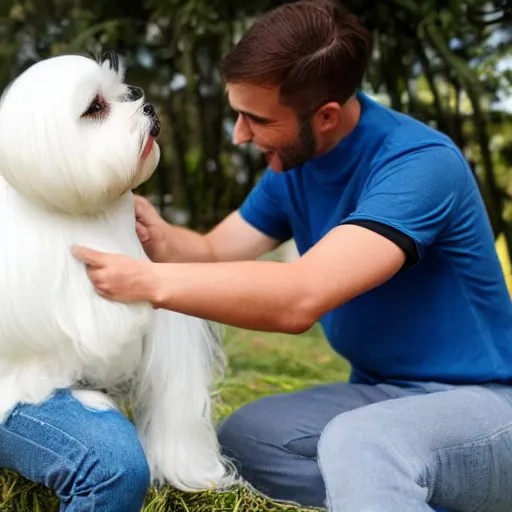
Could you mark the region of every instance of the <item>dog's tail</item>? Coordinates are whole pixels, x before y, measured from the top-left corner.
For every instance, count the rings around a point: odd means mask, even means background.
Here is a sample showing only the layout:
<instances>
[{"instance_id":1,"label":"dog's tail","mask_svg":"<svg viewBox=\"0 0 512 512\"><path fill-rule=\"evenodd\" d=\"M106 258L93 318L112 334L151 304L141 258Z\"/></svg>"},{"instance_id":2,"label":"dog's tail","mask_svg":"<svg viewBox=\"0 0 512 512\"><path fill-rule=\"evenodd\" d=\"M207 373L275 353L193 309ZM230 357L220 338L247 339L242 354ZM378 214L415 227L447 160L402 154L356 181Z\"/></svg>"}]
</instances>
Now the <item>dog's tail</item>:
<instances>
[{"instance_id":1,"label":"dog's tail","mask_svg":"<svg viewBox=\"0 0 512 512\"><path fill-rule=\"evenodd\" d=\"M225 362L219 336L213 325L201 319L165 310L156 310L153 327L147 339L139 377L135 382L133 402L135 421L150 467L154 484L167 484L185 491L195 491L215 488L226 488L236 482L235 472L231 465L222 457L212 416L212 388L217 371L224 371Z\"/></svg>"}]
</instances>

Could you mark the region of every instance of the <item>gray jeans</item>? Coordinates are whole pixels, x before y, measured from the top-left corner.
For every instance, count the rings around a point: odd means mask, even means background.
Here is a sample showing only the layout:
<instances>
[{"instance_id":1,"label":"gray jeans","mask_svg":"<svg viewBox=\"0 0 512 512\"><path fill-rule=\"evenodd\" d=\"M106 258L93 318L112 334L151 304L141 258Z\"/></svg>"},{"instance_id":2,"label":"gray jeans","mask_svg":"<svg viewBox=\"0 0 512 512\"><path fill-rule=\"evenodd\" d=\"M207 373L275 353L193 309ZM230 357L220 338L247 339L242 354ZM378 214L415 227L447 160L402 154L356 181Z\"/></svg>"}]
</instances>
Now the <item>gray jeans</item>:
<instances>
[{"instance_id":1,"label":"gray jeans","mask_svg":"<svg viewBox=\"0 0 512 512\"><path fill-rule=\"evenodd\" d=\"M326 507L332 512L419 512L437 510L468 512L512 512L512 387L488 386L451 386L432 383L400 387L383 384L377 385L340 383L312 388L305 391L268 397L243 407L224 421L219 430L219 438L225 453L234 460L244 478L258 490L274 499L292 501L305 505Z\"/></svg>"}]
</instances>

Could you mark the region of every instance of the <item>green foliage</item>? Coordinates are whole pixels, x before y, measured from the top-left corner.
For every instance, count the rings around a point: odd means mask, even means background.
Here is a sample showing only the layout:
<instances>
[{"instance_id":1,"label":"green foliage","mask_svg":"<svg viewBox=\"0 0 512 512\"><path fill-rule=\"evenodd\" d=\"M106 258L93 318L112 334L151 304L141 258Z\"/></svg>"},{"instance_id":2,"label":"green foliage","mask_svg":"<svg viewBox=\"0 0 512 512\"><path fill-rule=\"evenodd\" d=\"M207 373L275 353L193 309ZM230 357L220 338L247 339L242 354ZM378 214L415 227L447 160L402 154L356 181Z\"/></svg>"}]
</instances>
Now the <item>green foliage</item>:
<instances>
[{"instance_id":1,"label":"green foliage","mask_svg":"<svg viewBox=\"0 0 512 512\"><path fill-rule=\"evenodd\" d=\"M229 360L229 367L226 377L218 387L218 401L216 409L216 417L218 421L245 404L264 396L277 393L287 393L321 383L341 381L347 379L349 368L346 362L339 359L329 347L317 327L300 336L262 333L229 328L226 332L225 345ZM172 489L157 490L153 488L148 495L144 512L276 512L313 510L272 502L250 489L241 486L228 492L182 493ZM58 512L58 503L54 494L41 485L34 484L9 471L2 471L0 475L0 512Z\"/></svg>"},{"instance_id":2,"label":"green foliage","mask_svg":"<svg viewBox=\"0 0 512 512\"><path fill-rule=\"evenodd\" d=\"M251 24L255 16L284 2L277 0L253 0L246 2L231 0L148 0L136 3L125 3L109 0L15 0L0 7L0 90L19 72L38 59L67 52L78 52L98 56L107 48L117 49L125 56L128 67L127 80L144 88L149 99L155 103L162 120L162 162L155 177L139 191L156 195L162 205L165 195L171 193L173 212L184 209L190 226L200 230L209 228L238 206L258 178L264 166L262 159L243 148L234 148L229 139L229 124L234 121L217 70L218 61ZM478 156L475 167L496 233L505 229L502 217L505 201L494 176L496 163L489 151L491 126L502 121L490 115L489 106L498 96L505 97L511 87L511 71L497 69L498 59L510 54L510 15L496 2L481 0L388 0L380 2L346 0L345 4L357 14L372 32L375 44L374 56L364 88L388 96L393 107L433 124L450 135L461 148Z\"/></svg>"}]
</instances>

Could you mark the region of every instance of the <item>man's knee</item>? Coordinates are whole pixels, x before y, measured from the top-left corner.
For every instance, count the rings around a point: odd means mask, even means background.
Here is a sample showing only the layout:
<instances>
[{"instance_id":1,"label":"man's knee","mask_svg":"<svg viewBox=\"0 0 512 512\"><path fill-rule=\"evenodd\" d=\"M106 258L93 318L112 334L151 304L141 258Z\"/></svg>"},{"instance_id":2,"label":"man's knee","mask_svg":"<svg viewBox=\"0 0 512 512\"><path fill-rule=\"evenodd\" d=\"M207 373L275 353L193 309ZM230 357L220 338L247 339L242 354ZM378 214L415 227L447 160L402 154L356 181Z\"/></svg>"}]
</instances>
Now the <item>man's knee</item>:
<instances>
[{"instance_id":1,"label":"man's knee","mask_svg":"<svg viewBox=\"0 0 512 512\"><path fill-rule=\"evenodd\" d=\"M267 446L271 446L275 443L279 444L277 437L273 431L269 422L272 423L272 413L269 411L267 399L263 399L242 407L226 418L219 427L218 432L218 438L223 451L227 456L235 459L240 463L244 463L248 457L253 457L258 455L254 451L254 446L264 441Z\"/></svg>"},{"instance_id":2,"label":"man's knee","mask_svg":"<svg viewBox=\"0 0 512 512\"><path fill-rule=\"evenodd\" d=\"M286 395L274 395L242 407L226 419L219 428L218 437L224 454L231 459L242 477L262 493L274 499L295 501L305 505L322 506L325 495L325 491L316 460L316 443L318 438L301 428Z\"/></svg>"},{"instance_id":3,"label":"man's knee","mask_svg":"<svg viewBox=\"0 0 512 512\"><path fill-rule=\"evenodd\" d=\"M311 436L304 432L299 432L297 423L286 399L288 397L281 395L274 395L256 401L241 408L225 419L219 428L218 435L220 443L225 452L236 458L258 457L260 453L254 451L255 444L268 455L272 451L279 452L281 457L287 452L300 455L316 457L316 441L311 441ZM299 453L303 451L308 453Z\"/></svg>"},{"instance_id":4,"label":"man's knee","mask_svg":"<svg viewBox=\"0 0 512 512\"><path fill-rule=\"evenodd\" d=\"M316 446L317 438L306 432L302 432L286 395L274 395L259 400L242 407L226 419L220 426L218 432L218 437L223 453L231 459L242 475L248 478L267 478L271 467L279 468L282 473L292 471L291 467L295 464L297 457L315 459L316 465Z\"/></svg>"},{"instance_id":5,"label":"man's knee","mask_svg":"<svg viewBox=\"0 0 512 512\"><path fill-rule=\"evenodd\" d=\"M340 414L328 423L320 437L318 445L318 457L319 463L324 472L341 470L341 468L353 468L358 467L362 469L372 467L372 461L379 459L386 459L393 464L407 460L409 466L414 464L421 447L415 431L408 430L402 419L384 403L367 406ZM406 468L412 471L416 468Z\"/></svg>"}]
</instances>

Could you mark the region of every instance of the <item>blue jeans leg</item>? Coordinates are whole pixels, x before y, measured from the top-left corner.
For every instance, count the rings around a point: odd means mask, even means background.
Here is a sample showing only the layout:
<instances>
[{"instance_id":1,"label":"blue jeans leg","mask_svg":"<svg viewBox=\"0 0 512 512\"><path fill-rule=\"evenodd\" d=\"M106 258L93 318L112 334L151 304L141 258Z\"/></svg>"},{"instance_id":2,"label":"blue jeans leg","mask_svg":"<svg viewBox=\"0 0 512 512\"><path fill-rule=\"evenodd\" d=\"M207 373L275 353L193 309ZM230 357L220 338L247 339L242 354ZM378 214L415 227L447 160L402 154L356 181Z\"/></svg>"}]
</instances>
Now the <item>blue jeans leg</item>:
<instances>
[{"instance_id":1,"label":"blue jeans leg","mask_svg":"<svg viewBox=\"0 0 512 512\"><path fill-rule=\"evenodd\" d=\"M319 462L326 485L329 510L333 512L347 511L362 512L368 511L393 512L400 510L411 512L433 511L433 506L461 512L510 512L512 505L512 389L508 387L465 386L443 392L414 396L378 403L337 416L324 429L318 445Z\"/></svg>"},{"instance_id":2,"label":"blue jeans leg","mask_svg":"<svg viewBox=\"0 0 512 512\"><path fill-rule=\"evenodd\" d=\"M243 407L225 420L219 428L219 438L225 454L232 458L244 478L257 489L271 498L315 506L328 506L329 512L408 511L510 512L512 506L512 389L508 387L459 387L432 383L403 386L354 384L340 383L299 392L268 397Z\"/></svg>"},{"instance_id":3,"label":"blue jeans leg","mask_svg":"<svg viewBox=\"0 0 512 512\"><path fill-rule=\"evenodd\" d=\"M121 413L113 410L102 411L90 410L77 401L68 390L61 390L46 402L37 406L23 404L17 407L0 427L0 468L13 470L32 481L41 483L55 492L61 502L61 512L140 512L149 486L149 470L147 462L133 426Z\"/></svg>"},{"instance_id":4,"label":"blue jeans leg","mask_svg":"<svg viewBox=\"0 0 512 512\"><path fill-rule=\"evenodd\" d=\"M260 492L274 499L295 502L305 506L325 506L325 486L317 462L317 444L324 427L339 414L366 405L395 397L398 390L386 385L370 386L363 384L352 384L340 383L315 387L304 391L270 396L244 406L229 417L220 425L218 436L225 455L232 459L242 476Z\"/></svg>"}]
</instances>

